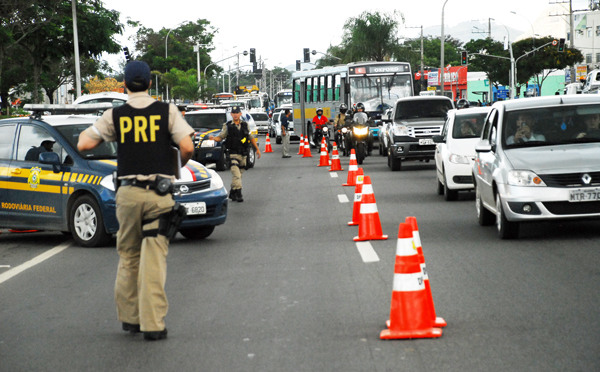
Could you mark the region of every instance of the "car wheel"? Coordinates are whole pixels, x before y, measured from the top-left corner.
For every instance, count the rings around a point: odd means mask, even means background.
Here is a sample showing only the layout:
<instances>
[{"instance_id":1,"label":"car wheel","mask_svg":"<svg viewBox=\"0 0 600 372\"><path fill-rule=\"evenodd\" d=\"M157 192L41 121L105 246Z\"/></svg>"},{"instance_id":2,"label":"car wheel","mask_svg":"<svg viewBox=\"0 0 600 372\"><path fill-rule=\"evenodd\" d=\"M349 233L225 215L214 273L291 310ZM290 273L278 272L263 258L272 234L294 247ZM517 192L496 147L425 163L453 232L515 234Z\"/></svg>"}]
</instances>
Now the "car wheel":
<instances>
[{"instance_id":1,"label":"car wheel","mask_svg":"<svg viewBox=\"0 0 600 372\"><path fill-rule=\"evenodd\" d=\"M444 180L444 199L447 201L454 201L458 199L458 191L449 189L448 186L448 182L445 175L445 171L443 174Z\"/></svg>"},{"instance_id":2,"label":"car wheel","mask_svg":"<svg viewBox=\"0 0 600 372\"><path fill-rule=\"evenodd\" d=\"M504 215L500 196L498 193L496 196L496 224L498 232L498 236L502 239L513 239L518 237L519 231L519 222L508 221Z\"/></svg>"},{"instance_id":3,"label":"car wheel","mask_svg":"<svg viewBox=\"0 0 600 372\"><path fill-rule=\"evenodd\" d=\"M215 226L201 226L203 227L198 227L191 229L183 229L179 231L185 238L190 239L198 240L199 239L204 239L211 235L213 232L215 228Z\"/></svg>"},{"instance_id":4,"label":"car wheel","mask_svg":"<svg viewBox=\"0 0 600 372\"><path fill-rule=\"evenodd\" d=\"M475 197L476 201L475 206L476 204L476 211L479 225L484 226L488 226L493 224L495 220L493 219L495 218L494 214L485 208L482 201L481 194L476 185L475 186L475 191L476 195Z\"/></svg>"},{"instance_id":5,"label":"car wheel","mask_svg":"<svg viewBox=\"0 0 600 372\"><path fill-rule=\"evenodd\" d=\"M70 211L70 228L73 238L77 244L86 247L93 247L102 246L108 244L112 237L111 235L105 232L103 218L97 201L92 197L88 195L84 195L75 200Z\"/></svg>"},{"instance_id":6,"label":"car wheel","mask_svg":"<svg viewBox=\"0 0 600 372\"><path fill-rule=\"evenodd\" d=\"M440 182L439 178L436 177L437 181L437 191L436 189L437 195L443 195L444 193L444 185Z\"/></svg>"},{"instance_id":7,"label":"car wheel","mask_svg":"<svg viewBox=\"0 0 600 372\"><path fill-rule=\"evenodd\" d=\"M254 148L251 148L247 156L246 163L247 168L253 168L255 164L256 155L255 150Z\"/></svg>"},{"instance_id":8,"label":"car wheel","mask_svg":"<svg viewBox=\"0 0 600 372\"><path fill-rule=\"evenodd\" d=\"M400 171L401 169L401 159L395 157L390 153L388 156L388 160L389 166L391 169L391 171Z\"/></svg>"}]
</instances>

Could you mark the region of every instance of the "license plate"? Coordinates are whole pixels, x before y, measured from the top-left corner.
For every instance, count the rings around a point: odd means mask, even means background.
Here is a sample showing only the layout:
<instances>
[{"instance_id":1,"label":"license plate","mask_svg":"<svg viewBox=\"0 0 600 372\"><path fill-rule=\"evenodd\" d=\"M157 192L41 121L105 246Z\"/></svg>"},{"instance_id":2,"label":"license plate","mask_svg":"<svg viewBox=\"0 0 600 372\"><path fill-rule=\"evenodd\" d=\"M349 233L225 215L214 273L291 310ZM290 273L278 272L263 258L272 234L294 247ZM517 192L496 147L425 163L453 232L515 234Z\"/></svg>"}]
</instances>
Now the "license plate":
<instances>
[{"instance_id":1,"label":"license plate","mask_svg":"<svg viewBox=\"0 0 600 372\"><path fill-rule=\"evenodd\" d=\"M183 205L186 209L186 214L189 215L199 215L206 214L206 203L204 202L197 202L193 203L183 203Z\"/></svg>"},{"instance_id":2,"label":"license plate","mask_svg":"<svg viewBox=\"0 0 600 372\"><path fill-rule=\"evenodd\" d=\"M419 145L433 145L434 143L433 139L428 138L426 139L419 139Z\"/></svg>"},{"instance_id":3,"label":"license plate","mask_svg":"<svg viewBox=\"0 0 600 372\"><path fill-rule=\"evenodd\" d=\"M587 189L581 189L571 190L569 194L569 201L572 202L600 201L600 188L591 188Z\"/></svg>"}]
</instances>

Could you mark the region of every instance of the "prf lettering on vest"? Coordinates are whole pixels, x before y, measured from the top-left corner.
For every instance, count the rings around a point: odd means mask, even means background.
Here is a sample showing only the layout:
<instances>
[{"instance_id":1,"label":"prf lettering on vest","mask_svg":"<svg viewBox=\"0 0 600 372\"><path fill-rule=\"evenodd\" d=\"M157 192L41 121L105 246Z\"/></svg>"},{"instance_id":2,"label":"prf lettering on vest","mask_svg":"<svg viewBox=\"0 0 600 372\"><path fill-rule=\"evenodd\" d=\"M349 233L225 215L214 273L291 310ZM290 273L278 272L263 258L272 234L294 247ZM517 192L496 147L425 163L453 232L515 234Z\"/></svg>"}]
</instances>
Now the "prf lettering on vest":
<instances>
[{"instance_id":1,"label":"prf lettering on vest","mask_svg":"<svg viewBox=\"0 0 600 372\"><path fill-rule=\"evenodd\" d=\"M126 134L133 130L135 142L156 142L156 132L161 128L155 123L161 119L161 115L150 115L150 117L148 118L144 116L134 116L133 119L129 117L121 117L119 122L121 135L120 143L124 143ZM149 134L151 140L148 140L148 134ZM148 119L150 123L149 128L148 127Z\"/></svg>"}]
</instances>

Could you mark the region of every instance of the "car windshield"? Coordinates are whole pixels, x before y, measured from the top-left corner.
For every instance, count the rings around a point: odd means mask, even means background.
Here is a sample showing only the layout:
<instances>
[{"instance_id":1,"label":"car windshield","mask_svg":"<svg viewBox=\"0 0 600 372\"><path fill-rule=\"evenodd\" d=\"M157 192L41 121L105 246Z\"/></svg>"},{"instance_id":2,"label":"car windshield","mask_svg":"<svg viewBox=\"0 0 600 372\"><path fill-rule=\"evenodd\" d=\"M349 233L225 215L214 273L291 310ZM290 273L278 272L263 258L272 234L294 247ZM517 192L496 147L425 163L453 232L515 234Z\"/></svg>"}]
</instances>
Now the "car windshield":
<instances>
[{"instance_id":1,"label":"car windshield","mask_svg":"<svg viewBox=\"0 0 600 372\"><path fill-rule=\"evenodd\" d=\"M412 95L412 87L410 75L394 75L392 76L379 76L353 77L350 81L351 102L353 105L360 102L364 104L366 112L378 112L382 113L387 109L393 107L394 103L400 98L407 97Z\"/></svg>"},{"instance_id":2,"label":"car windshield","mask_svg":"<svg viewBox=\"0 0 600 372\"><path fill-rule=\"evenodd\" d=\"M251 115L255 121L268 121L268 116L267 114L259 113L251 113Z\"/></svg>"},{"instance_id":3,"label":"car windshield","mask_svg":"<svg viewBox=\"0 0 600 372\"><path fill-rule=\"evenodd\" d=\"M455 115L454 121L452 137L457 139L472 138L476 138L480 137L481 132L485 119L487 115L487 112L480 113L476 113L463 115Z\"/></svg>"},{"instance_id":4,"label":"car windshield","mask_svg":"<svg viewBox=\"0 0 600 372\"><path fill-rule=\"evenodd\" d=\"M452 109L452 104L450 100L408 100L406 101L398 102L396 108L394 120L402 120L418 118L445 118L447 114L448 110Z\"/></svg>"},{"instance_id":5,"label":"car windshield","mask_svg":"<svg viewBox=\"0 0 600 372\"><path fill-rule=\"evenodd\" d=\"M502 134L503 144L508 148L567 144L587 142L600 142L600 103L591 105L579 105L547 107L507 112L504 120Z\"/></svg>"},{"instance_id":6,"label":"car windshield","mask_svg":"<svg viewBox=\"0 0 600 372\"><path fill-rule=\"evenodd\" d=\"M80 152L81 156L87 159L117 159L117 146L116 142L102 142L96 147L94 149ZM68 141L72 148L77 149L77 145L80 133L93 124L78 124L74 125L66 125L56 126L57 131Z\"/></svg>"},{"instance_id":7,"label":"car windshield","mask_svg":"<svg viewBox=\"0 0 600 372\"><path fill-rule=\"evenodd\" d=\"M191 114L187 113L184 117L190 126L197 130L200 129L221 129L223 125L227 122L227 118L225 113L213 113Z\"/></svg>"}]
</instances>

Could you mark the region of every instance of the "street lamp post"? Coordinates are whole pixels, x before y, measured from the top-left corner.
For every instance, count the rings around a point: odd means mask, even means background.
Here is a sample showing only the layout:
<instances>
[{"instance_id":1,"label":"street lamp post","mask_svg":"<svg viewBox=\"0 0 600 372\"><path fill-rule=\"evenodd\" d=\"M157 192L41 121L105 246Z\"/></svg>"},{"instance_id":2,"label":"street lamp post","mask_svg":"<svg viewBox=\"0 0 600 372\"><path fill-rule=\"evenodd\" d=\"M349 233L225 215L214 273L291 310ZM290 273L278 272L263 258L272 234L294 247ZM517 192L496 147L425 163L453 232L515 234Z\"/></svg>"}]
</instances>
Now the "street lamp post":
<instances>
[{"instance_id":1,"label":"street lamp post","mask_svg":"<svg viewBox=\"0 0 600 372\"><path fill-rule=\"evenodd\" d=\"M448 0L445 0L443 6L442 5L441 22L441 39L440 41L441 45L440 50L441 48L440 57L440 75L441 73L440 80L442 96L444 93L445 84L444 77L444 47L445 43L444 26L444 9Z\"/></svg>"}]
</instances>

